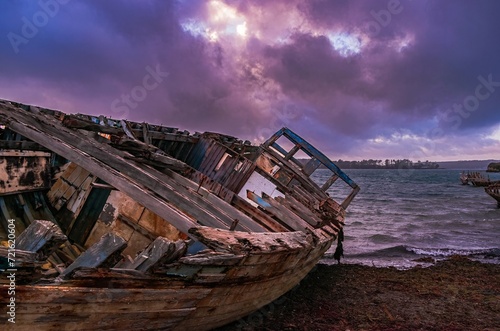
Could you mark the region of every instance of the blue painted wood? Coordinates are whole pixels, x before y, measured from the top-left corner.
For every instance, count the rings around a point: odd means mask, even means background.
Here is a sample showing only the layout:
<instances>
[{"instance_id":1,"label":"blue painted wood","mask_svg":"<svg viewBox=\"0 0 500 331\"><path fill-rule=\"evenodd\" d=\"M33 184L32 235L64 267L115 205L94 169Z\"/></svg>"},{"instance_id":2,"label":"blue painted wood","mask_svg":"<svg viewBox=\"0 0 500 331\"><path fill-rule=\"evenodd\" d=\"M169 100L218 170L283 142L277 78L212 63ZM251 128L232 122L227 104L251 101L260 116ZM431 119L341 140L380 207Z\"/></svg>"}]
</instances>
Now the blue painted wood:
<instances>
[{"instance_id":1,"label":"blue painted wood","mask_svg":"<svg viewBox=\"0 0 500 331\"><path fill-rule=\"evenodd\" d=\"M292 143L300 145L303 151L311 157L313 157L320 161L326 167L337 175L345 182L354 189L358 188L358 185L356 183L325 155L308 142L297 134L289 129L285 127L278 131L270 138L263 144L265 148L271 146L275 147L280 145L275 143L280 136L284 136L289 139ZM280 152L285 151L281 148ZM286 150L285 153L286 156Z\"/></svg>"}]
</instances>

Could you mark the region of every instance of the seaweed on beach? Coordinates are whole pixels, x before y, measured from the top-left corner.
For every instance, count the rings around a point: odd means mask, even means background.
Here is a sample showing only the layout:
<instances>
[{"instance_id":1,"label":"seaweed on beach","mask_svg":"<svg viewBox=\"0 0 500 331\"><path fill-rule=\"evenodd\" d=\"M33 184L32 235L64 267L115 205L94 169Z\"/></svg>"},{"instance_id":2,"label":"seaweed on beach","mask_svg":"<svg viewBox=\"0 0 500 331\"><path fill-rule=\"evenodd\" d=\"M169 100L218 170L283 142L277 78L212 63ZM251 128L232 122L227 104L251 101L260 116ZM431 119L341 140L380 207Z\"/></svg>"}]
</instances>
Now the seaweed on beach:
<instances>
[{"instance_id":1,"label":"seaweed on beach","mask_svg":"<svg viewBox=\"0 0 500 331\"><path fill-rule=\"evenodd\" d=\"M243 330L403 330L496 330L500 324L500 265L476 262L461 256L453 256L447 260L439 262L429 268L417 267L407 270L400 270L393 268L379 268L357 265L342 264L338 265L320 265L293 291L289 293L269 310L259 318L248 318L228 326L225 330L237 328Z\"/></svg>"}]
</instances>

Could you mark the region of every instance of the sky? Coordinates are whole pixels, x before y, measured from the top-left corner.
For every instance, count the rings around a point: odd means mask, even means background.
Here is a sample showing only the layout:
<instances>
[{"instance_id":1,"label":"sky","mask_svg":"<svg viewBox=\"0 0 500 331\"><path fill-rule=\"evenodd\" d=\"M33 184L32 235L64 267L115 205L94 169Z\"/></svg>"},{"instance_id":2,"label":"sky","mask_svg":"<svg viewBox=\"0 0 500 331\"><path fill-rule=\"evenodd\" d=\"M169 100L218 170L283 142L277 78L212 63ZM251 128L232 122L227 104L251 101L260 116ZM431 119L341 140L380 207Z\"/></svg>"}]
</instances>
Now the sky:
<instances>
[{"instance_id":1,"label":"sky","mask_svg":"<svg viewBox=\"0 0 500 331\"><path fill-rule=\"evenodd\" d=\"M284 126L293 130L335 160L400 159L440 161L449 160L500 159L500 19L500 1L492 0L329 0L145 0L141 1L113 0L9 0L0 2L0 98L61 110L68 113L84 113L165 125L196 132L212 131L228 134L259 143Z\"/></svg>"}]
</instances>

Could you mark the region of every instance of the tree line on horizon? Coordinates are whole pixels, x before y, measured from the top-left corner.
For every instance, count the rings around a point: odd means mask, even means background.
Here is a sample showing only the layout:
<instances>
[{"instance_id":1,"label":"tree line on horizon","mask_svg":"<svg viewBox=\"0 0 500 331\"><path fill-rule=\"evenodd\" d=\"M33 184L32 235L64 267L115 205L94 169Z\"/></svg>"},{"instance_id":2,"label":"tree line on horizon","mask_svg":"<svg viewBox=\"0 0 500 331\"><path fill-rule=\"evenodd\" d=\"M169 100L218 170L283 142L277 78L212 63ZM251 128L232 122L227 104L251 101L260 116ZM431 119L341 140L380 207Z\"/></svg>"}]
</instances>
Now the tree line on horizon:
<instances>
[{"instance_id":1,"label":"tree line on horizon","mask_svg":"<svg viewBox=\"0 0 500 331\"><path fill-rule=\"evenodd\" d=\"M439 168L439 164L435 162L425 161L424 162L420 161L414 162L410 160L406 159L394 159L378 160L372 159L357 161L348 161L340 159L335 162L340 168L349 169L435 169Z\"/></svg>"}]
</instances>

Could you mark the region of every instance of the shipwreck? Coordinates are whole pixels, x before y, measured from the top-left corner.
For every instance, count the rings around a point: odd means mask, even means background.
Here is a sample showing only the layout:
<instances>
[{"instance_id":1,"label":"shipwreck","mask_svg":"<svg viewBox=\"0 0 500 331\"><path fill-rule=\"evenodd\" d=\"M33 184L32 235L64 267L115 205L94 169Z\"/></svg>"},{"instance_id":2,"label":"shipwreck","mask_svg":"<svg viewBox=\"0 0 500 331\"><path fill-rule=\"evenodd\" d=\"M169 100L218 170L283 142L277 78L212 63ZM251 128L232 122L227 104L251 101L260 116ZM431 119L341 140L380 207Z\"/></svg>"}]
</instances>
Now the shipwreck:
<instances>
[{"instance_id":1,"label":"shipwreck","mask_svg":"<svg viewBox=\"0 0 500 331\"><path fill-rule=\"evenodd\" d=\"M495 183L497 184L488 185L490 186L485 187L485 192L490 196L497 201L497 205L500 209L500 183Z\"/></svg>"},{"instance_id":2,"label":"shipwreck","mask_svg":"<svg viewBox=\"0 0 500 331\"><path fill-rule=\"evenodd\" d=\"M342 234L346 209L359 191L359 186L322 153L291 130L283 128L259 146L226 135L207 132L193 134L164 126L79 114L66 114L60 111L0 100L0 272L0 304L6 311L0 321L1 329L32 330L93 330L97 329L184 330L209 330L242 318L276 299L294 287L313 267ZM320 167L330 174L322 184L312 180L311 175ZM327 192L331 186L341 184L345 188L341 197L334 200Z\"/></svg>"}]
</instances>

